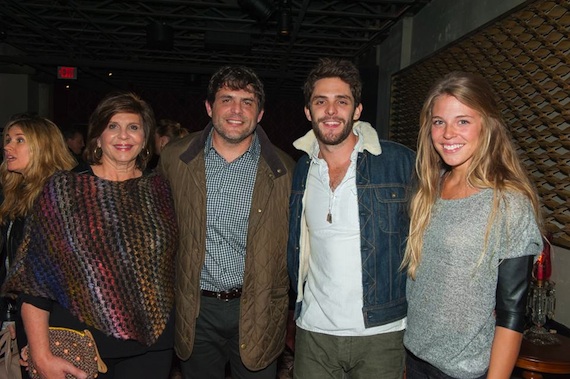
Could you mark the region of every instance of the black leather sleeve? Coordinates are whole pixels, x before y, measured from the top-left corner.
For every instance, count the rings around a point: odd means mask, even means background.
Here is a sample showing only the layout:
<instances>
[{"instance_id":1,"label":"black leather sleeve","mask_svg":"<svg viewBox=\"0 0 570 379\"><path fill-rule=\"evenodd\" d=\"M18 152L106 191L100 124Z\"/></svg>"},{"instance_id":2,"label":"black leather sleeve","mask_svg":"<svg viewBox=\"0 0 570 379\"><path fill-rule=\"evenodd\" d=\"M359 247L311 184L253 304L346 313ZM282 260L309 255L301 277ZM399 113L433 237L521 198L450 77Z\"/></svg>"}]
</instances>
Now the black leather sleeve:
<instances>
[{"instance_id":1,"label":"black leather sleeve","mask_svg":"<svg viewBox=\"0 0 570 379\"><path fill-rule=\"evenodd\" d=\"M525 318L527 299L527 295L530 282L533 262L533 256L525 256L517 258L504 259L499 266L498 280L496 294L496 325L522 333L525 325Z\"/></svg>"}]
</instances>

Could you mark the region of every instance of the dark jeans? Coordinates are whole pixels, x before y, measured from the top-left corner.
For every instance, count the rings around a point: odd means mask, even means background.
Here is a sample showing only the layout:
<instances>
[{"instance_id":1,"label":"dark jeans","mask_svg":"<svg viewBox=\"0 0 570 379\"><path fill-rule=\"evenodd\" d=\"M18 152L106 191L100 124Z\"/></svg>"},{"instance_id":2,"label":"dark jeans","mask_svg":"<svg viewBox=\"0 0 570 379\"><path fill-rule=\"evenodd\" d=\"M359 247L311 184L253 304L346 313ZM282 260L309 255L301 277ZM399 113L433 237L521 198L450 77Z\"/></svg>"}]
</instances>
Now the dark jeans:
<instances>
[{"instance_id":1,"label":"dark jeans","mask_svg":"<svg viewBox=\"0 0 570 379\"><path fill-rule=\"evenodd\" d=\"M406 379L456 379L444 373L426 361L422 360L406 350ZM486 379L486 373L485 375L472 379Z\"/></svg>"},{"instance_id":2,"label":"dark jeans","mask_svg":"<svg viewBox=\"0 0 570 379\"><path fill-rule=\"evenodd\" d=\"M107 366L108 370L106 374L99 373L98 379L138 379L143 378L164 379L168 379L172 365L173 353L173 349L169 349L158 351L150 351L144 354L125 358L104 359L104 362Z\"/></svg>"},{"instance_id":3,"label":"dark jeans","mask_svg":"<svg viewBox=\"0 0 570 379\"><path fill-rule=\"evenodd\" d=\"M189 359L180 363L183 379L224 379L226 362L230 361L232 379L276 379L277 365L275 361L265 369L258 371L250 371L243 364L240 357L239 334L240 299L225 301L214 298L201 296L200 313L196 322L195 339L193 350Z\"/></svg>"}]
</instances>

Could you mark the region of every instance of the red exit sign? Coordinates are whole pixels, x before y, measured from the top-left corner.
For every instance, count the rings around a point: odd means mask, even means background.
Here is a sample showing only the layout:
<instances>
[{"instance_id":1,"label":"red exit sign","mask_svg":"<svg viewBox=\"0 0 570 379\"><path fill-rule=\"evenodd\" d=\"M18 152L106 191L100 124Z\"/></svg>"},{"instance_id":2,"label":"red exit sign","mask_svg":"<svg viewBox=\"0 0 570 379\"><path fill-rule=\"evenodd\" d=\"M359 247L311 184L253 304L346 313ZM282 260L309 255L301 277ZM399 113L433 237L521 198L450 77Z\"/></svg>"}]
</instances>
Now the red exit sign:
<instances>
[{"instance_id":1,"label":"red exit sign","mask_svg":"<svg viewBox=\"0 0 570 379\"><path fill-rule=\"evenodd\" d=\"M76 67L66 66L58 66L57 71L57 78L60 79L77 79L77 69Z\"/></svg>"}]
</instances>

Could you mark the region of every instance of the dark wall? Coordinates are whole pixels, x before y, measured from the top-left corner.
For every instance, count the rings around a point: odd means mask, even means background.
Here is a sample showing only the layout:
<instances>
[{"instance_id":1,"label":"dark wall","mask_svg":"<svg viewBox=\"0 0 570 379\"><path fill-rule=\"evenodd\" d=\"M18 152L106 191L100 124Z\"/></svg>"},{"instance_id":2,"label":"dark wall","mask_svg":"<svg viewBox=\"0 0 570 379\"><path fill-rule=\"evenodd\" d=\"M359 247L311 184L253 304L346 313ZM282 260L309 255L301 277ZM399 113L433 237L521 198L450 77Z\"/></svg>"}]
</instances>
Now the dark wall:
<instances>
[{"instance_id":1,"label":"dark wall","mask_svg":"<svg viewBox=\"0 0 570 379\"><path fill-rule=\"evenodd\" d=\"M296 98L268 94L265 107L265 113L261 124L273 143L296 159L300 155L292 146L293 141L306 133L310 128L310 123L306 120L303 110L303 101L301 95ZM177 91L138 89L131 89L151 105L157 119L168 118L178 121L190 131L199 131L210 121L204 105L206 91L204 87L203 95L199 95ZM101 99L108 93L104 90L90 89L77 86L67 89L64 84L56 84L54 91L54 122L61 127L72 125L87 125L89 117Z\"/></svg>"}]
</instances>

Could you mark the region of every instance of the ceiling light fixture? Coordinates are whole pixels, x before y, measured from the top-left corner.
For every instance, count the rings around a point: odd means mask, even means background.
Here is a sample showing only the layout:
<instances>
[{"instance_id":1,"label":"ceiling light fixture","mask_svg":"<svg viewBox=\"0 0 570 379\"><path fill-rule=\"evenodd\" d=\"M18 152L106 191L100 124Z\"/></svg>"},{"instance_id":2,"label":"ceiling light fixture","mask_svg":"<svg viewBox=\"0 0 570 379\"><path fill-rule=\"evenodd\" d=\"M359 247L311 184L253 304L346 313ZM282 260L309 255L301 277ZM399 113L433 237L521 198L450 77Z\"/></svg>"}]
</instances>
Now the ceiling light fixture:
<instances>
[{"instance_id":1,"label":"ceiling light fixture","mask_svg":"<svg viewBox=\"0 0 570 379\"><path fill-rule=\"evenodd\" d=\"M238 0L239 6L249 14L256 19L261 22L266 22L272 15L276 9L274 3L270 0Z\"/></svg>"},{"instance_id":2,"label":"ceiling light fixture","mask_svg":"<svg viewBox=\"0 0 570 379\"><path fill-rule=\"evenodd\" d=\"M281 0L279 7L278 29L279 36L286 37L290 36L291 25L292 21L291 20L292 15L291 6L291 0Z\"/></svg>"}]
</instances>

